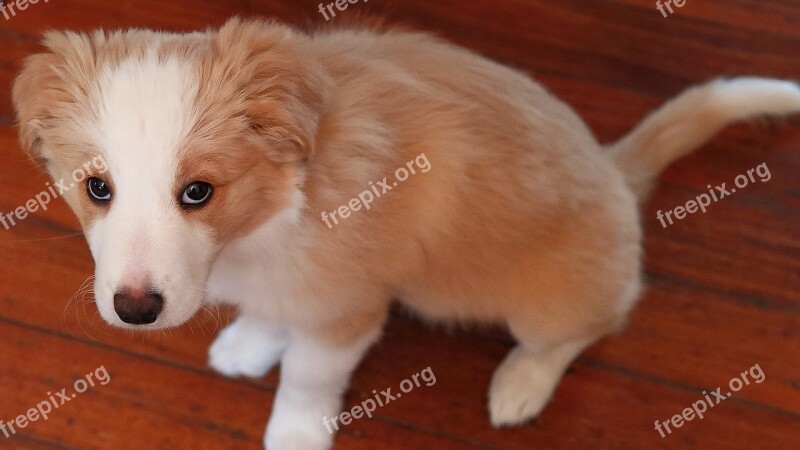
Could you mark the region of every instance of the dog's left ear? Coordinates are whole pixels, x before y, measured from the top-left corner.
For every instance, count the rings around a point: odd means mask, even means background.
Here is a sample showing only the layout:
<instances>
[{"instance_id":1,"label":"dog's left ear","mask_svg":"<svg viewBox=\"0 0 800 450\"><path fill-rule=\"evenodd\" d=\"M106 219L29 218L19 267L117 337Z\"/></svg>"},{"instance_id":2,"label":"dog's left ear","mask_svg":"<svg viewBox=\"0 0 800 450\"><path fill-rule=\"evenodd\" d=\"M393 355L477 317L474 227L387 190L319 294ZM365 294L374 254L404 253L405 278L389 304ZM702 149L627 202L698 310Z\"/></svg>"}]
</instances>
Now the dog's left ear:
<instances>
[{"instance_id":1,"label":"dog's left ear","mask_svg":"<svg viewBox=\"0 0 800 450\"><path fill-rule=\"evenodd\" d=\"M323 69L308 53L309 37L283 25L261 21L243 21L234 17L219 30L213 42L216 74L225 74L228 78L222 81L235 86L239 94L243 95L244 113L251 129L264 143L268 158L277 163L297 162L313 156L318 126L332 81Z\"/></svg>"}]
</instances>

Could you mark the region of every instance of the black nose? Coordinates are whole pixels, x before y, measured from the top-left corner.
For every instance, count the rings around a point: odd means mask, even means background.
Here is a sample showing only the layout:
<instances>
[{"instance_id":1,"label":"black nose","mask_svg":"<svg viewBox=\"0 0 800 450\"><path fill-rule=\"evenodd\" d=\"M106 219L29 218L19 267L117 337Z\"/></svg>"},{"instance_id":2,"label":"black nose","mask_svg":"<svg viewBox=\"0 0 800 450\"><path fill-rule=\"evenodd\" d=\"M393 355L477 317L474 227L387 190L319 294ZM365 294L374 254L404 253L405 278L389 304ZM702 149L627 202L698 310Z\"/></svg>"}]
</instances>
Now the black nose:
<instances>
[{"instance_id":1,"label":"black nose","mask_svg":"<svg viewBox=\"0 0 800 450\"><path fill-rule=\"evenodd\" d=\"M158 292L150 291L143 293L135 292L127 290L122 290L114 295L114 308L119 317L123 322L134 325L140 325L149 324L154 323L163 308L164 300L162 295Z\"/></svg>"}]
</instances>

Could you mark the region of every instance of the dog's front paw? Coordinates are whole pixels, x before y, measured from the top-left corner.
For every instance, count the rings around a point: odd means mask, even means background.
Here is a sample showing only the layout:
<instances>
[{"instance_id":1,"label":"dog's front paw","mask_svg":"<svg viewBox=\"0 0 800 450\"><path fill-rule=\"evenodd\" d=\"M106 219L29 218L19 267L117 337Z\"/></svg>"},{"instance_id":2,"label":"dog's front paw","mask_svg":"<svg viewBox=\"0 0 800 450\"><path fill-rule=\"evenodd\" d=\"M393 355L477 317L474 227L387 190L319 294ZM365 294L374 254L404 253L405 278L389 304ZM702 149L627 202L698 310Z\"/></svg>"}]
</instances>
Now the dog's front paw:
<instances>
[{"instance_id":1,"label":"dog's front paw","mask_svg":"<svg viewBox=\"0 0 800 450\"><path fill-rule=\"evenodd\" d=\"M327 450L331 448L333 441L333 434L327 431L320 421L312 420L308 420L308 417L298 417L294 419L287 417L282 418L273 418L267 430L264 441L265 450Z\"/></svg>"},{"instance_id":2,"label":"dog's front paw","mask_svg":"<svg viewBox=\"0 0 800 450\"><path fill-rule=\"evenodd\" d=\"M215 370L228 377L246 376L255 378L263 376L278 362L288 343L288 337L281 331L275 330L260 321L246 317L241 317L221 332L210 348L209 353L209 363Z\"/></svg>"}]
</instances>

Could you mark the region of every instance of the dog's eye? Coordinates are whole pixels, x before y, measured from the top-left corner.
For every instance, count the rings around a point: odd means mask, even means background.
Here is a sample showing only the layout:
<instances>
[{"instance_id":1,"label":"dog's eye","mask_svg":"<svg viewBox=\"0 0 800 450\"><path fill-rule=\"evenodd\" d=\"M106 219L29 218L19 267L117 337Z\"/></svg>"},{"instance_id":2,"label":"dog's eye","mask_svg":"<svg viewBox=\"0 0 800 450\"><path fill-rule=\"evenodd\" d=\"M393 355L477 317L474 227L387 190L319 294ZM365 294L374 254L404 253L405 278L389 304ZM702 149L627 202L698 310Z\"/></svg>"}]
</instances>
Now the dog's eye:
<instances>
[{"instance_id":1,"label":"dog's eye","mask_svg":"<svg viewBox=\"0 0 800 450\"><path fill-rule=\"evenodd\" d=\"M213 190L211 185L205 182L193 182L186 187L183 193L181 201L182 205L191 205L195 206L200 205L206 202L210 199Z\"/></svg>"},{"instance_id":2,"label":"dog's eye","mask_svg":"<svg viewBox=\"0 0 800 450\"><path fill-rule=\"evenodd\" d=\"M109 187L107 183L101 179L94 177L90 177L87 182L87 191L91 199L100 202L106 202L111 200L111 192Z\"/></svg>"}]
</instances>

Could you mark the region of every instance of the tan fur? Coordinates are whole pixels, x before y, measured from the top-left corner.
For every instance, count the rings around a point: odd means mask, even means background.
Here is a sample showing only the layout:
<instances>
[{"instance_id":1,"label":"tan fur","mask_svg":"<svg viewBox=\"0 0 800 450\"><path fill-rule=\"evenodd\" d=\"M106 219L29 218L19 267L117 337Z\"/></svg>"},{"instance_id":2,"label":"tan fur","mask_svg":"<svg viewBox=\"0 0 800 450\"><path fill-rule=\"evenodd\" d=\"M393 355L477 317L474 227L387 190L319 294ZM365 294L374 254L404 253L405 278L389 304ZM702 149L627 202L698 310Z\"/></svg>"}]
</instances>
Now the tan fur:
<instances>
[{"instance_id":1,"label":"tan fur","mask_svg":"<svg viewBox=\"0 0 800 450\"><path fill-rule=\"evenodd\" d=\"M289 203L290 189L300 182L307 206L303 211L307 238L319 242L309 250L310 262L323 274L309 290L323 292L340 287L348 292L326 294L331 300L346 299L346 304L328 306L380 310L394 295L430 318L491 321L514 319L511 324L547 336L612 329L620 321L613 307L637 272L639 232L634 219L622 206L633 201L612 166L599 150L582 122L565 106L521 75L423 34L388 31L382 34L356 29L322 34L313 39L282 26L233 21L218 32L179 37L144 31L82 35L51 33L45 43L52 53L32 56L15 86L14 96L23 126L23 145L35 154L38 140L45 139L57 150L45 156L57 167L71 168L89 157L78 132L69 129L85 111L81 102L99 67L142 52L155 43L162 55L179 54L198 62L201 91L196 102L202 117L184 148L174 195L194 179L215 184L215 196L206 208L185 213L213 227L222 243L247 232ZM329 231L319 219L320 212L333 210L423 152L434 167L429 174L415 176L377 202L371 211L363 211ZM70 202L85 227L99 208L73 198ZM375 293L379 298L351 299L356 290ZM372 267L383 267L380 277Z\"/></svg>"},{"instance_id":2,"label":"tan fur","mask_svg":"<svg viewBox=\"0 0 800 450\"><path fill-rule=\"evenodd\" d=\"M711 136L704 123L713 118L713 131L734 120L758 113L788 113L800 109L800 91L793 85L748 79L704 87L658 112L640 129L607 150L599 145L581 119L567 106L524 75L420 32L358 28L324 31L310 35L273 23L233 19L218 31L180 35L137 30L87 35L51 32L44 41L49 53L31 56L14 86L14 101L20 118L22 146L31 154L46 160L51 174L58 179L105 149L95 148L83 131L92 118L91 91L100 70L155 47L160 58L178 58L196 68L199 91L193 105L194 127L177 149L177 168L172 185L175 208L186 185L196 180L213 184L215 194L203 208L184 208L181 218L213 231L215 259L191 272L208 274L207 301L234 301L245 316L297 331L342 352L353 365L383 325L391 299L397 299L428 319L506 324L520 343L496 373L489 399L495 425L513 424L539 413L569 362L591 342L620 327L640 292L641 236L636 199L667 164ZM343 205L424 153L431 166L429 173L418 173L334 227L326 227L320 216ZM104 211L75 189L66 197L86 229ZM678 125L683 111L699 111L690 124ZM648 157L648 143L659 143L657 157ZM264 260L248 260L252 246ZM764 92L771 101L752 102ZM339 370L345 380L351 367ZM248 291L248 285L267 289Z\"/></svg>"},{"instance_id":3,"label":"tan fur","mask_svg":"<svg viewBox=\"0 0 800 450\"><path fill-rule=\"evenodd\" d=\"M289 204L289 189L300 182L299 168L292 163L308 158L313 151L316 128L322 106L321 91L312 89L309 83L315 82L310 67L301 65L295 55L296 40L291 38L293 32L285 27L264 28L255 23L241 25L237 23L225 27L199 50L199 77L201 89L195 107L200 113L197 125L182 152L181 170L176 187L178 193L192 180L205 180L215 185L215 197L207 207L189 214L203 221L216 231L221 243L246 233Z\"/></svg>"},{"instance_id":4,"label":"tan fur","mask_svg":"<svg viewBox=\"0 0 800 450\"><path fill-rule=\"evenodd\" d=\"M45 163L54 180L69 179L71 173L102 153L81 132L78 125L88 112L86 91L95 74L94 55L86 37L69 34L48 33L43 43L53 52L34 55L26 60L22 72L14 84L12 94L20 125L20 143L29 156ZM84 228L105 211L92 203L81 189L74 189L66 193L65 198L75 212ZM48 145L44 148L41 141L46 141ZM96 175L89 171L88 176Z\"/></svg>"}]
</instances>

